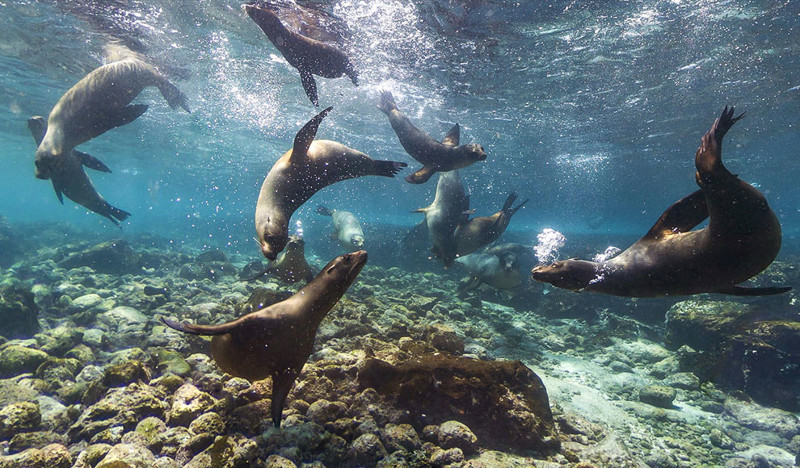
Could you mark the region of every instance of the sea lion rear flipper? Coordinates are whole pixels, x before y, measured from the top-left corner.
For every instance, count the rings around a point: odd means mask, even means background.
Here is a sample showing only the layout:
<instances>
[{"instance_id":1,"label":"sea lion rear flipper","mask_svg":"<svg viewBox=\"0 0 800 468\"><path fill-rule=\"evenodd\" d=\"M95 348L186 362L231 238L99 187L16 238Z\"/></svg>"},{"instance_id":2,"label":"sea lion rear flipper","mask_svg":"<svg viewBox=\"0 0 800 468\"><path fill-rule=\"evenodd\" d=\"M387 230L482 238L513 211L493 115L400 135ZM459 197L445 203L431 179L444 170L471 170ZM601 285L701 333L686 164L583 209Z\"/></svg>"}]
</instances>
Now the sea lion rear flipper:
<instances>
[{"instance_id":1,"label":"sea lion rear flipper","mask_svg":"<svg viewBox=\"0 0 800 468\"><path fill-rule=\"evenodd\" d=\"M271 403L271 414L273 423L276 428L280 427L282 412L287 397L299 372L292 369L286 369L281 372L274 373L272 377L272 387L273 389Z\"/></svg>"},{"instance_id":2,"label":"sea lion rear flipper","mask_svg":"<svg viewBox=\"0 0 800 468\"><path fill-rule=\"evenodd\" d=\"M457 288L459 292L466 292L471 291L477 288L481 283L481 279L477 276L473 276L471 277L467 277L463 279L459 282L458 288Z\"/></svg>"},{"instance_id":3,"label":"sea lion rear flipper","mask_svg":"<svg viewBox=\"0 0 800 468\"><path fill-rule=\"evenodd\" d=\"M293 164L301 164L305 162L308 150L316 135L319 125L325 117L333 108L329 107L319 113L306 123L296 135L293 146L292 154L289 161Z\"/></svg>"},{"instance_id":4,"label":"sea lion rear flipper","mask_svg":"<svg viewBox=\"0 0 800 468\"><path fill-rule=\"evenodd\" d=\"M74 151L79 158L82 164L87 167L94 170L102 172L111 173L111 169L98 159L86 153L78 151Z\"/></svg>"},{"instance_id":5,"label":"sea lion rear flipper","mask_svg":"<svg viewBox=\"0 0 800 468\"><path fill-rule=\"evenodd\" d=\"M436 171L432 166L424 166L414 173L409 175L405 178L406 181L413 184L422 184L428 181Z\"/></svg>"},{"instance_id":6,"label":"sea lion rear flipper","mask_svg":"<svg viewBox=\"0 0 800 468\"><path fill-rule=\"evenodd\" d=\"M666 210L643 238L656 240L667 234L681 232L687 232L699 224L709 216L705 196L701 190L698 190L674 203Z\"/></svg>"},{"instance_id":7,"label":"sea lion rear flipper","mask_svg":"<svg viewBox=\"0 0 800 468\"><path fill-rule=\"evenodd\" d=\"M318 97L316 83L314 78L311 72L305 69L299 69L300 73L302 85L307 95L314 106L318 106Z\"/></svg>"},{"instance_id":8,"label":"sea lion rear flipper","mask_svg":"<svg viewBox=\"0 0 800 468\"><path fill-rule=\"evenodd\" d=\"M695 161L696 168L701 179L697 180L699 184L703 179L707 184L707 179L713 171L722 168L721 151L721 146L723 138L733 125L744 116L744 113L734 117L734 106L729 109L727 105L722 112L721 116L715 120L710 130L702 137L701 144L696 154Z\"/></svg>"},{"instance_id":9,"label":"sea lion rear flipper","mask_svg":"<svg viewBox=\"0 0 800 468\"><path fill-rule=\"evenodd\" d=\"M372 175L388 177L394 177L402 168L407 167L407 163L394 161L377 160L373 160L372 168L369 174Z\"/></svg>"},{"instance_id":10,"label":"sea lion rear flipper","mask_svg":"<svg viewBox=\"0 0 800 468\"><path fill-rule=\"evenodd\" d=\"M782 294L791 290L791 287L753 287L731 286L731 287L714 291L716 293L733 295L738 296L761 296Z\"/></svg>"},{"instance_id":11,"label":"sea lion rear flipper","mask_svg":"<svg viewBox=\"0 0 800 468\"><path fill-rule=\"evenodd\" d=\"M189 107L187 98L177 87L165 79L164 79L158 87L162 95L172 109L177 109L177 107L181 107L187 112L191 112Z\"/></svg>"},{"instance_id":12,"label":"sea lion rear flipper","mask_svg":"<svg viewBox=\"0 0 800 468\"><path fill-rule=\"evenodd\" d=\"M219 335L228 333L239 325L239 320L219 325L213 326L197 325L186 323L177 322L167 318L161 317L164 324L176 330L195 335Z\"/></svg>"},{"instance_id":13,"label":"sea lion rear flipper","mask_svg":"<svg viewBox=\"0 0 800 468\"><path fill-rule=\"evenodd\" d=\"M63 191L61 185L57 180L59 179L55 178L51 178L52 184L55 192L59 200L62 205L64 204L63 197Z\"/></svg>"},{"instance_id":14,"label":"sea lion rear flipper","mask_svg":"<svg viewBox=\"0 0 800 468\"><path fill-rule=\"evenodd\" d=\"M112 218L116 218L116 220L123 221L127 219L131 215L130 213L115 207L107 203L106 204L107 208L112 220L116 223L116 221Z\"/></svg>"},{"instance_id":15,"label":"sea lion rear flipper","mask_svg":"<svg viewBox=\"0 0 800 468\"><path fill-rule=\"evenodd\" d=\"M460 125L457 123L450 129L442 141L443 144L447 146L454 146L454 147L459 145L460 137Z\"/></svg>"},{"instance_id":16,"label":"sea lion rear flipper","mask_svg":"<svg viewBox=\"0 0 800 468\"><path fill-rule=\"evenodd\" d=\"M391 91L383 90L380 94L380 102L377 107L385 114L387 115L394 110L398 110Z\"/></svg>"}]
</instances>

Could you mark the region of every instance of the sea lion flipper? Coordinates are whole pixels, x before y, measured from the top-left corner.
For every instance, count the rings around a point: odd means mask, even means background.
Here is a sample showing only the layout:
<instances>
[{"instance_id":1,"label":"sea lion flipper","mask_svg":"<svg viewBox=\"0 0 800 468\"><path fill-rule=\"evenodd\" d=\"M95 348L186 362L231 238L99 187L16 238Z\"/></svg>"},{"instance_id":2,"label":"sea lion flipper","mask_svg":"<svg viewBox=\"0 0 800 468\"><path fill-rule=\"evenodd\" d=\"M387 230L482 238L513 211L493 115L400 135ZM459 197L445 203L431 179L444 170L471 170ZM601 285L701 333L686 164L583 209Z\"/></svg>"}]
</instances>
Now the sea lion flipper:
<instances>
[{"instance_id":1,"label":"sea lion flipper","mask_svg":"<svg viewBox=\"0 0 800 468\"><path fill-rule=\"evenodd\" d=\"M28 127L34 139L37 146L40 145L46 133L46 124L45 119L41 116L33 116L27 120Z\"/></svg>"},{"instance_id":2,"label":"sea lion flipper","mask_svg":"<svg viewBox=\"0 0 800 468\"><path fill-rule=\"evenodd\" d=\"M314 106L318 106L318 97L316 83L314 78L311 72L305 69L299 69L300 73L302 85L307 95Z\"/></svg>"},{"instance_id":3,"label":"sea lion flipper","mask_svg":"<svg viewBox=\"0 0 800 468\"><path fill-rule=\"evenodd\" d=\"M158 87L162 95L172 109L176 109L179 107L183 108L187 112L191 112L188 104L188 100L184 93L183 93L174 85L165 79L164 79Z\"/></svg>"},{"instance_id":4,"label":"sea lion flipper","mask_svg":"<svg viewBox=\"0 0 800 468\"><path fill-rule=\"evenodd\" d=\"M111 169L98 159L86 153L78 151L74 151L79 158L82 164L83 165L91 169L102 172L111 173Z\"/></svg>"},{"instance_id":5,"label":"sea lion flipper","mask_svg":"<svg viewBox=\"0 0 800 468\"><path fill-rule=\"evenodd\" d=\"M372 162L372 168L370 172L371 175L381 176L388 177L394 177L402 168L407 167L407 163L395 161L376 160Z\"/></svg>"},{"instance_id":6,"label":"sea lion flipper","mask_svg":"<svg viewBox=\"0 0 800 468\"><path fill-rule=\"evenodd\" d=\"M480 278L477 276L470 276L472 277L467 277L461 280L457 288L459 292L466 292L471 291L475 289L480 286L481 282Z\"/></svg>"},{"instance_id":7,"label":"sea lion flipper","mask_svg":"<svg viewBox=\"0 0 800 468\"><path fill-rule=\"evenodd\" d=\"M130 213L115 207L107 203L106 202L107 209L109 213L111 218L114 223L120 225L115 220L123 221L130 217Z\"/></svg>"},{"instance_id":8,"label":"sea lion flipper","mask_svg":"<svg viewBox=\"0 0 800 468\"><path fill-rule=\"evenodd\" d=\"M276 428L280 427L282 412L287 397L299 372L293 369L286 369L281 372L274 373L272 377L272 389L273 387L271 406L271 414L273 423Z\"/></svg>"},{"instance_id":9,"label":"sea lion flipper","mask_svg":"<svg viewBox=\"0 0 800 468\"><path fill-rule=\"evenodd\" d=\"M435 168L431 166L424 166L414 173L409 175L405 178L407 182L414 184L422 184L428 181L436 172Z\"/></svg>"},{"instance_id":10,"label":"sea lion flipper","mask_svg":"<svg viewBox=\"0 0 800 468\"><path fill-rule=\"evenodd\" d=\"M59 183L57 178L51 178L52 184L55 192L59 200L62 205L64 204L63 197L63 190L60 183Z\"/></svg>"},{"instance_id":11,"label":"sea lion flipper","mask_svg":"<svg viewBox=\"0 0 800 468\"><path fill-rule=\"evenodd\" d=\"M723 168L721 157L721 147L723 138L733 125L744 116L744 113L734 117L734 106L729 109L727 105L723 110L721 116L714 121L710 130L702 137L701 144L696 154L695 161L696 168L700 177L698 184L702 179L705 183L709 182L708 176L715 170Z\"/></svg>"},{"instance_id":12,"label":"sea lion flipper","mask_svg":"<svg viewBox=\"0 0 800 468\"><path fill-rule=\"evenodd\" d=\"M739 296L756 296L775 295L784 293L790 291L793 287L753 287L731 286L732 287L714 291L718 293Z\"/></svg>"},{"instance_id":13,"label":"sea lion flipper","mask_svg":"<svg viewBox=\"0 0 800 468\"><path fill-rule=\"evenodd\" d=\"M386 115L390 114L394 110L398 109L395 102L391 91L384 90L380 92L380 102L377 107Z\"/></svg>"},{"instance_id":14,"label":"sea lion flipper","mask_svg":"<svg viewBox=\"0 0 800 468\"><path fill-rule=\"evenodd\" d=\"M300 131L296 135L293 146L292 154L290 160L292 164L300 164L305 162L308 150L316 135L319 125L325 117L332 109L332 107L328 107L319 113L306 123Z\"/></svg>"},{"instance_id":15,"label":"sea lion flipper","mask_svg":"<svg viewBox=\"0 0 800 468\"><path fill-rule=\"evenodd\" d=\"M95 130L94 137L101 135L107 131L127 124L132 122L142 115L148 108L148 105L140 104L132 104L121 109L117 112L108 116L108 118L104 121L102 126L98 126Z\"/></svg>"},{"instance_id":16,"label":"sea lion flipper","mask_svg":"<svg viewBox=\"0 0 800 468\"><path fill-rule=\"evenodd\" d=\"M240 324L239 320L215 326L199 325L179 322L163 317L162 318L163 323L173 329L190 334L201 335L219 335L228 333Z\"/></svg>"},{"instance_id":17,"label":"sea lion flipper","mask_svg":"<svg viewBox=\"0 0 800 468\"><path fill-rule=\"evenodd\" d=\"M705 196L702 190L698 190L669 206L657 221L643 238L655 240L671 233L687 232L699 224L709 216L708 209Z\"/></svg>"},{"instance_id":18,"label":"sea lion flipper","mask_svg":"<svg viewBox=\"0 0 800 468\"><path fill-rule=\"evenodd\" d=\"M460 126L457 122L448 132L442 141L443 144L447 146L454 146L454 147L459 145L460 137Z\"/></svg>"}]
</instances>

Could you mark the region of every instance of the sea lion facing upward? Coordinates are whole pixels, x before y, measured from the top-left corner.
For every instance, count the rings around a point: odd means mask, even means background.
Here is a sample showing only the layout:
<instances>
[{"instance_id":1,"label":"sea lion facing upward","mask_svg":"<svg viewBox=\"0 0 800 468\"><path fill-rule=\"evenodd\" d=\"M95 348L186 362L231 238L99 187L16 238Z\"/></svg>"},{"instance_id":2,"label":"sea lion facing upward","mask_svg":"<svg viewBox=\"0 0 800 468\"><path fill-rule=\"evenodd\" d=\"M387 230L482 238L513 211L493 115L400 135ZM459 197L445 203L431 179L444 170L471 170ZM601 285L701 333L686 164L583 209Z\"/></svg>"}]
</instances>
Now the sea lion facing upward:
<instances>
[{"instance_id":1,"label":"sea lion facing upward","mask_svg":"<svg viewBox=\"0 0 800 468\"><path fill-rule=\"evenodd\" d=\"M334 228L332 237L336 238L343 247L348 248L361 248L364 244L364 235L358 220L351 212L338 210L331 210L321 205L317 209L317 213L326 216L332 217Z\"/></svg>"},{"instance_id":2,"label":"sea lion facing upward","mask_svg":"<svg viewBox=\"0 0 800 468\"><path fill-rule=\"evenodd\" d=\"M778 219L760 192L728 171L722 163L721 146L724 135L742 116L734 117L734 108L726 108L703 138L695 157L696 179L700 189L670 206L645 236L616 257L601 263L572 259L532 269L532 278L555 286L578 291L591 291L623 296L644 297L706 293L718 293L738 295L763 295L783 293L791 287L748 288L737 285L764 270L776 257L781 245L781 229ZM695 231L690 230L709 217L708 227Z\"/></svg>"},{"instance_id":3,"label":"sea lion facing upward","mask_svg":"<svg viewBox=\"0 0 800 468\"><path fill-rule=\"evenodd\" d=\"M107 166L97 159L87 154L75 150L71 150L63 156L62 163L56 166L50 174L50 179L59 201L63 204L63 195L90 210L108 218L119 227L118 221L123 221L128 218L130 214L111 205L97 192L91 180L83 168L84 166L103 172L112 172ZM28 118L28 126L37 145L41 142L46 132L46 124L44 118L40 116Z\"/></svg>"},{"instance_id":4,"label":"sea lion facing upward","mask_svg":"<svg viewBox=\"0 0 800 468\"><path fill-rule=\"evenodd\" d=\"M513 209L512 206L518 195L512 192L508 197L504 205L501 210L491 216L473 218L459 225L455 232L456 250L458 256L462 256L470 254L498 239L505 231L508 226L513 215L529 201L526 199Z\"/></svg>"},{"instance_id":5,"label":"sea lion facing upward","mask_svg":"<svg viewBox=\"0 0 800 468\"><path fill-rule=\"evenodd\" d=\"M367 260L367 252L362 250L335 258L309 283L288 299L224 324L212 326L195 325L164 319L165 324L177 330L198 335L214 335L211 344L212 356L221 369L232 375L244 378L252 382L272 377L272 395L271 410L273 422L276 427L280 426L282 410L287 396L312 351L317 330L321 322L357 277Z\"/></svg>"},{"instance_id":6,"label":"sea lion facing upward","mask_svg":"<svg viewBox=\"0 0 800 468\"><path fill-rule=\"evenodd\" d=\"M318 100L316 84L313 74L327 78L337 78L347 74L354 85L358 85L357 73L348 57L334 46L318 41L289 30L285 27L274 13L267 8L253 4L246 4L241 7L252 18L287 61L300 72L302 84L307 95L314 105L318 107Z\"/></svg>"},{"instance_id":7,"label":"sea lion facing upward","mask_svg":"<svg viewBox=\"0 0 800 468\"><path fill-rule=\"evenodd\" d=\"M286 247L278 256L275 261L271 262L264 271L248 279L251 281L271 273L280 280L290 283L295 283L304 280L308 282L314 278L314 274L305 257L304 248L304 238L297 236L290 236Z\"/></svg>"},{"instance_id":8,"label":"sea lion facing upward","mask_svg":"<svg viewBox=\"0 0 800 468\"><path fill-rule=\"evenodd\" d=\"M446 172L466 167L477 161L485 160L487 156L482 146L472 143L465 145L459 146L460 134L460 126L457 124L450 130L441 143L436 140L413 125L410 121L397 107L391 92L382 90L379 109L386 114L402 145L408 154L424 166L418 171L406 177L407 181L414 184L426 183L435 172Z\"/></svg>"},{"instance_id":9,"label":"sea lion facing upward","mask_svg":"<svg viewBox=\"0 0 800 468\"><path fill-rule=\"evenodd\" d=\"M131 122L140 116L147 110L148 106L140 104L129 105L141 92L146 87L157 86L167 102L173 109L179 106L188 112L189 108L185 96L151 65L137 58L127 58L100 67L92 71L66 92L55 105L49 115L46 132L36 151L36 177L46 179L56 172L74 147L100 135L109 130Z\"/></svg>"},{"instance_id":10,"label":"sea lion facing upward","mask_svg":"<svg viewBox=\"0 0 800 468\"><path fill-rule=\"evenodd\" d=\"M319 124L333 107L328 107L309 121L296 135L293 148L285 153L273 166L266 177L260 190L255 217L256 230L263 254L267 259L274 260L287 243L288 235L288 223L292 214L315 193L324 187L343 180L369 175L393 177L406 163L391 161L375 161L365 154L337 142L325 140L314 140Z\"/></svg>"},{"instance_id":11,"label":"sea lion facing upward","mask_svg":"<svg viewBox=\"0 0 800 468\"><path fill-rule=\"evenodd\" d=\"M454 235L456 227L461 223L465 222L469 214L469 198L464 189L457 171L440 172L434 201L430 206L412 211L424 213L430 238L433 244L431 251L441 260L447 269L451 266L456 256L456 246Z\"/></svg>"}]
</instances>

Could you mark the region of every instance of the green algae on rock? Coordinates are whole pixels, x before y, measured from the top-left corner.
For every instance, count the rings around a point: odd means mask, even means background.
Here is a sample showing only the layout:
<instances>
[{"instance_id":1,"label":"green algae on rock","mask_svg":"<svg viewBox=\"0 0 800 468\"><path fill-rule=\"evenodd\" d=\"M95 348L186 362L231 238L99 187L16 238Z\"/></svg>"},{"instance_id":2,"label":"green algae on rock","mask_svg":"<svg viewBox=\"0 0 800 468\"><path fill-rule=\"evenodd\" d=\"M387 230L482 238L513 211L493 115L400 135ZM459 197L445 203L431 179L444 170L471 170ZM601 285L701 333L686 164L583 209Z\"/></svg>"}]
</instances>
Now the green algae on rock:
<instances>
[{"instance_id":1,"label":"green algae on rock","mask_svg":"<svg viewBox=\"0 0 800 468\"><path fill-rule=\"evenodd\" d=\"M140 258L128 241L124 239L116 239L110 241L104 242L74 254L63 260L58 263L62 268L70 269L85 266L91 268L98 273L113 274L117 274L136 273L141 271Z\"/></svg>"}]
</instances>

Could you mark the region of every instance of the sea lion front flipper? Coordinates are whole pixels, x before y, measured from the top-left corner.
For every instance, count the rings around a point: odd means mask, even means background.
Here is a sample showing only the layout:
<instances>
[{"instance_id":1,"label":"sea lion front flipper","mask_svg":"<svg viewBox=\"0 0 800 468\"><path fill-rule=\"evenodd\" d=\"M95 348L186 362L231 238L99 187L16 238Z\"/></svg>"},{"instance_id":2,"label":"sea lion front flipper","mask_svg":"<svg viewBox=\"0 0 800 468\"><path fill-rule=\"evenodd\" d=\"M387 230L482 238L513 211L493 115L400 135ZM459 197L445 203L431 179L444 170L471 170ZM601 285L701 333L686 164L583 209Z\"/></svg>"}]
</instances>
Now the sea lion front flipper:
<instances>
[{"instance_id":1,"label":"sea lion front flipper","mask_svg":"<svg viewBox=\"0 0 800 468\"><path fill-rule=\"evenodd\" d=\"M287 397L299 372L293 369L286 369L281 372L274 373L272 377L272 387L273 389L271 403L271 414L273 423L276 428L280 427L282 412Z\"/></svg>"},{"instance_id":2,"label":"sea lion front flipper","mask_svg":"<svg viewBox=\"0 0 800 468\"><path fill-rule=\"evenodd\" d=\"M731 286L732 287L714 291L713 292L738 296L758 296L775 295L784 293L790 291L793 287L753 287Z\"/></svg>"},{"instance_id":3,"label":"sea lion front flipper","mask_svg":"<svg viewBox=\"0 0 800 468\"><path fill-rule=\"evenodd\" d=\"M306 123L296 135L293 146L292 154L290 157L291 164L304 164L306 160L308 150L316 135L319 125L325 117L333 108L329 107L319 113Z\"/></svg>"},{"instance_id":4,"label":"sea lion front flipper","mask_svg":"<svg viewBox=\"0 0 800 468\"><path fill-rule=\"evenodd\" d=\"M424 166L414 173L409 175L405 178L406 181L413 184L422 184L428 181L436 172L435 168L431 166Z\"/></svg>"},{"instance_id":5,"label":"sea lion front flipper","mask_svg":"<svg viewBox=\"0 0 800 468\"><path fill-rule=\"evenodd\" d=\"M59 200L62 205L64 204L63 197L63 191L61 185L57 180L59 179L55 178L51 178L52 184L55 192Z\"/></svg>"},{"instance_id":6,"label":"sea lion front flipper","mask_svg":"<svg viewBox=\"0 0 800 468\"><path fill-rule=\"evenodd\" d=\"M88 168L98 171L102 172L111 173L111 169L106 166L103 162L96 158L86 153L78 151L74 151L79 158L82 164Z\"/></svg>"},{"instance_id":7,"label":"sea lion front flipper","mask_svg":"<svg viewBox=\"0 0 800 468\"><path fill-rule=\"evenodd\" d=\"M669 206L657 221L643 238L655 240L669 234L681 232L687 232L699 224L709 216L705 196L702 190L698 190Z\"/></svg>"},{"instance_id":8,"label":"sea lion front flipper","mask_svg":"<svg viewBox=\"0 0 800 468\"><path fill-rule=\"evenodd\" d=\"M307 95L314 106L318 106L318 97L316 83L314 78L311 72L306 69L299 69L301 78L302 85Z\"/></svg>"},{"instance_id":9,"label":"sea lion front flipper","mask_svg":"<svg viewBox=\"0 0 800 468\"><path fill-rule=\"evenodd\" d=\"M117 112L108 116L108 118L104 121L102 126L95 127L93 133L93 138L101 135L107 131L127 124L132 122L142 115L148 109L148 105L140 104L135 104L131 105L128 105Z\"/></svg>"},{"instance_id":10,"label":"sea lion front flipper","mask_svg":"<svg viewBox=\"0 0 800 468\"><path fill-rule=\"evenodd\" d=\"M454 147L459 145L460 137L460 126L457 122L448 132L442 141L443 144L447 146L452 146Z\"/></svg>"},{"instance_id":11,"label":"sea lion front flipper","mask_svg":"<svg viewBox=\"0 0 800 468\"><path fill-rule=\"evenodd\" d=\"M179 322L163 317L162 318L164 324L176 330L187 333L197 335L220 335L228 333L239 326L240 322L239 320L215 326L199 325Z\"/></svg>"},{"instance_id":12,"label":"sea lion front flipper","mask_svg":"<svg viewBox=\"0 0 800 468\"><path fill-rule=\"evenodd\" d=\"M470 276L472 277L467 277L461 280L457 288L459 292L466 292L471 291L477 288L481 283L481 279L477 276Z\"/></svg>"}]
</instances>

